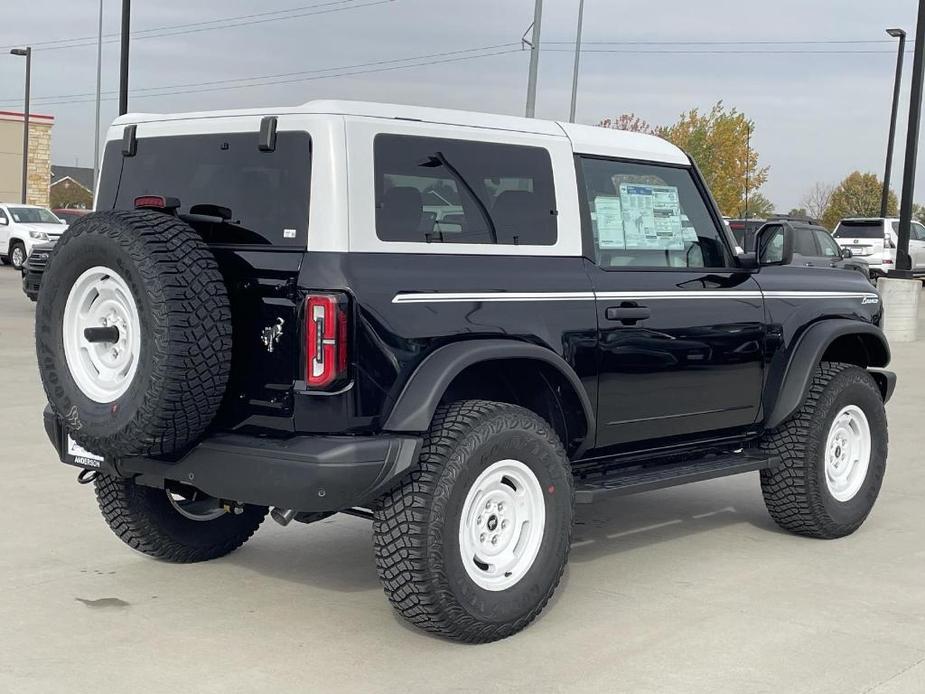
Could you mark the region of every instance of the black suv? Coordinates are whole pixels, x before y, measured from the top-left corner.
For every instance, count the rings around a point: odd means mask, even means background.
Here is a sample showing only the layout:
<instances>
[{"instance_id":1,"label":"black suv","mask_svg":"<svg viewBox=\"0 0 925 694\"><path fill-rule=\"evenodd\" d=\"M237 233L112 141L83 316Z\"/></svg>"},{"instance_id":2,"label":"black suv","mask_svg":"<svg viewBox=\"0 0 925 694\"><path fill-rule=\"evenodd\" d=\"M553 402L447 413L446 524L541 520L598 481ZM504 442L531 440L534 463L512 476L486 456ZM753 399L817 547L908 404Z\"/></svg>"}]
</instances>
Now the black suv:
<instances>
[{"instance_id":1,"label":"black suv","mask_svg":"<svg viewBox=\"0 0 925 694\"><path fill-rule=\"evenodd\" d=\"M878 293L858 274L794 267L792 227L765 228L757 237L762 254L738 253L698 170L682 151L655 137L572 124L402 106L323 101L281 110L122 116L109 130L95 212L73 223L55 247L43 277L36 312L36 351L47 400L45 428L62 461L80 468L79 480L94 483L101 512L115 534L137 551L171 562L194 562L224 556L249 539L269 512L280 524L310 523L340 511L372 519L377 569L387 596L401 615L424 629L469 643L496 640L521 630L543 610L565 570L576 504L614 499L623 494L757 470L770 516L785 530L818 538L843 537L860 527L878 495L888 456L885 404L894 388Z\"/></svg>"},{"instance_id":2,"label":"black suv","mask_svg":"<svg viewBox=\"0 0 925 694\"><path fill-rule=\"evenodd\" d=\"M871 274L867 263L862 260L854 258L851 249L840 247L829 231L823 226L809 222L781 220L776 219L767 223L762 229L768 228L769 233L763 234L764 239L779 238L775 232L783 227L789 228L793 241L793 265L851 270L862 274L866 279L870 280Z\"/></svg>"}]
</instances>

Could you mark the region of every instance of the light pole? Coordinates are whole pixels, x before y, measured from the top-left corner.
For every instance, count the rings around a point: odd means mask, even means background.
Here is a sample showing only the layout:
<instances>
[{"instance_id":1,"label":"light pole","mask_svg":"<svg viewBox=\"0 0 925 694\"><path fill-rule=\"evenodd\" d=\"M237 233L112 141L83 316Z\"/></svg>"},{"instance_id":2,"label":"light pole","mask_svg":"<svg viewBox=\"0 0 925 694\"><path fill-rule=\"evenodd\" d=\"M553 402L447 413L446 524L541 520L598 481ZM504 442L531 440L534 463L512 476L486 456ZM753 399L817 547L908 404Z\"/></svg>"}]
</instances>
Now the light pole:
<instances>
[{"instance_id":1,"label":"light pole","mask_svg":"<svg viewBox=\"0 0 925 694\"><path fill-rule=\"evenodd\" d=\"M751 124L747 122L746 143L745 172L745 187L744 212L743 216L747 221L749 214L748 208L749 200L750 170L750 138Z\"/></svg>"},{"instance_id":2,"label":"light pole","mask_svg":"<svg viewBox=\"0 0 925 694\"><path fill-rule=\"evenodd\" d=\"M11 55L23 56L26 60L25 68L24 113L22 168L21 199L22 204L27 204L28 171L29 143L30 101L31 73L31 47L28 46L24 48L15 48L10 51Z\"/></svg>"},{"instance_id":3,"label":"light pole","mask_svg":"<svg viewBox=\"0 0 925 694\"><path fill-rule=\"evenodd\" d=\"M576 115L577 97L579 71L583 17L584 0L579 0L578 20L574 61L570 113L569 121L574 123Z\"/></svg>"},{"instance_id":4,"label":"light pole","mask_svg":"<svg viewBox=\"0 0 925 694\"><path fill-rule=\"evenodd\" d=\"M888 35L899 39L895 78L894 85L892 107L887 149L886 161L881 201L880 216L887 217L894 144L896 130L904 54L906 39L906 32L900 28L887 29Z\"/></svg>"},{"instance_id":5,"label":"light pole","mask_svg":"<svg viewBox=\"0 0 925 694\"><path fill-rule=\"evenodd\" d=\"M122 0L121 32L120 73L119 104L119 115L123 115L127 113L128 109L128 78L129 56L130 12L131 0Z\"/></svg>"},{"instance_id":6,"label":"light pole","mask_svg":"<svg viewBox=\"0 0 925 694\"><path fill-rule=\"evenodd\" d=\"M920 127L923 81L925 74L925 0L919 0L919 6L916 30L911 90L906 142L906 146L896 261L896 269L889 275L901 278L912 279L911 259L908 252L911 227L912 211Z\"/></svg>"},{"instance_id":7,"label":"light pole","mask_svg":"<svg viewBox=\"0 0 925 694\"><path fill-rule=\"evenodd\" d=\"M525 113L526 117L532 118L535 114L535 110L537 79L540 43L542 4L542 0L536 0L535 4L534 19L532 27L532 36L530 45L531 49L529 69L527 97Z\"/></svg>"},{"instance_id":8,"label":"light pole","mask_svg":"<svg viewBox=\"0 0 925 694\"><path fill-rule=\"evenodd\" d=\"M94 128L94 162L93 179L94 191L97 186L97 180L99 168L99 136L101 104L101 84L102 62L102 43L103 21L103 0L99 1L98 29L97 67L96 94Z\"/></svg>"}]
</instances>

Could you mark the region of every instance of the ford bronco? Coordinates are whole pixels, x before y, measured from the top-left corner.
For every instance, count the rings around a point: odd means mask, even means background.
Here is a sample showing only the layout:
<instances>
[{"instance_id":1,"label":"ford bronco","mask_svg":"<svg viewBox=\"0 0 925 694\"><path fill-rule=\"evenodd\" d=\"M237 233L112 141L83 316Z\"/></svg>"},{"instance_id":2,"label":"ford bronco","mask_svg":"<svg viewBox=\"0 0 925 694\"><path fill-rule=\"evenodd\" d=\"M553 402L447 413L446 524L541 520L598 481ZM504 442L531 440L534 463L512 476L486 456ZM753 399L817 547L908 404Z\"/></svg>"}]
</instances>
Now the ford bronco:
<instances>
[{"instance_id":1,"label":"ford bronco","mask_svg":"<svg viewBox=\"0 0 925 694\"><path fill-rule=\"evenodd\" d=\"M540 614L560 580L569 553L575 504L617 500L620 495L758 470L766 507L779 526L806 537L837 538L854 532L872 510L888 458L885 404L894 388L878 293L858 272L790 266L794 244L788 226L766 227L751 254L739 252L695 164L683 151L655 137L587 126L503 116L369 103L317 101L293 108L121 117L109 128L94 213L75 221L50 253L36 308L36 351L46 396L45 427L61 461L81 468L79 480L93 483L103 517L118 537L137 551L175 563L219 558L244 544L269 513L283 525L348 513L371 519L378 574L393 608L416 626L460 641L487 642L516 633Z\"/></svg>"}]
</instances>

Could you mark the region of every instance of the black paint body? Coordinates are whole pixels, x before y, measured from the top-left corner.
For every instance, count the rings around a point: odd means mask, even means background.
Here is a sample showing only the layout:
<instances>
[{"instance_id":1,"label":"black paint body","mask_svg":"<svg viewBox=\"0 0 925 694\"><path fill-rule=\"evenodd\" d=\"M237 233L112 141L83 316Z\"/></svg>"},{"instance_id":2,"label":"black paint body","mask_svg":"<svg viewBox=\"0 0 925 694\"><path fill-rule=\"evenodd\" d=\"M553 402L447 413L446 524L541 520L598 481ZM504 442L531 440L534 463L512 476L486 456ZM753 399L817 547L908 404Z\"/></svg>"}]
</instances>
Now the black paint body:
<instances>
[{"instance_id":1,"label":"black paint body","mask_svg":"<svg viewBox=\"0 0 925 694\"><path fill-rule=\"evenodd\" d=\"M686 269L604 270L585 258L440 255L436 254L312 253L227 247L215 249L231 292L235 322L233 381L216 427L275 436L315 433L378 433L411 375L427 356L444 345L463 340L503 339L539 345L556 353L574 370L596 412L597 425L583 456L591 457L727 438L747 438L757 436L774 401L795 343L809 326L824 319L843 318L878 325L881 317L880 302L863 304L860 298L763 298L759 292L792 291L871 292L871 287L857 272L788 266L719 271ZM313 393L301 385L302 297L311 290L344 291L351 297L350 384L338 393ZM471 301L455 303L393 303L395 296L404 293L533 293L586 292L590 297L571 301ZM728 292L730 297L641 299L637 301L594 298L594 292L682 292L706 290ZM607 318L607 309L628 304L648 306L651 316L631 325ZM271 354L260 342L261 328L275 324L277 318L284 319L284 337ZM748 299L736 296L741 291L752 291Z\"/></svg>"}]
</instances>

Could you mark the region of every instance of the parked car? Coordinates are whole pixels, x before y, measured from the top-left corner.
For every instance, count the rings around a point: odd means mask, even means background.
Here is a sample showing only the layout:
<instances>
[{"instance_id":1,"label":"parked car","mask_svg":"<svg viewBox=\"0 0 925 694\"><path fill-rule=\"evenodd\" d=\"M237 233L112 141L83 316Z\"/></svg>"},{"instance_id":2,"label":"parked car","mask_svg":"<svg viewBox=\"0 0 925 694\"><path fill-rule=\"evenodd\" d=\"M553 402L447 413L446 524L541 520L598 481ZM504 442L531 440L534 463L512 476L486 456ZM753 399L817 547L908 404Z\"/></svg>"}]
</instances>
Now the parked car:
<instances>
[{"instance_id":1,"label":"parked car","mask_svg":"<svg viewBox=\"0 0 925 694\"><path fill-rule=\"evenodd\" d=\"M882 276L895 268L899 221L897 218L852 218L841 220L834 231L833 236L838 245L851 251L854 257L867 262L872 279ZM914 276L925 277L925 226L913 220L910 233L909 250Z\"/></svg>"},{"instance_id":2,"label":"parked car","mask_svg":"<svg viewBox=\"0 0 925 694\"><path fill-rule=\"evenodd\" d=\"M21 270L23 264L34 246L40 243L56 242L67 227L66 223L53 214L49 209L40 206L0 203L0 261L12 264L15 269Z\"/></svg>"},{"instance_id":3,"label":"parked car","mask_svg":"<svg viewBox=\"0 0 925 694\"><path fill-rule=\"evenodd\" d=\"M56 208L52 210L56 216L67 224L71 224L81 217L91 212L92 210L71 208Z\"/></svg>"},{"instance_id":4,"label":"parked car","mask_svg":"<svg viewBox=\"0 0 925 694\"><path fill-rule=\"evenodd\" d=\"M858 274L792 266L793 232L786 224L759 233L757 246L770 254L739 254L697 167L683 151L657 137L588 126L459 111L354 102L316 101L292 108L170 115L128 114L108 130L96 212L77 221L53 250L40 287L34 332L46 398L45 429L62 462L80 468L78 480L94 483L102 515L116 535L137 551L178 564L223 557L249 540L268 513L281 524L314 522L338 512L370 519L378 574L391 604L409 623L470 644L498 640L523 629L544 609L562 576L572 539L574 504L613 500L623 494L758 470L767 510L782 529L817 538L846 537L862 525L878 495L888 456L885 404L894 389L879 294Z\"/></svg>"},{"instance_id":5,"label":"parked car","mask_svg":"<svg viewBox=\"0 0 925 694\"><path fill-rule=\"evenodd\" d=\"M37 300L41 279L55 244L53 243L46 243L33 246L32 250L22 267L22 279L23 291L30 300L35 301Z\"/></svg>"},{"instance_id":6,"label":"parked car","mask_svg":"<svg viewBox=\"0 0 925 694\"><path fill-rule=\"evenodd\" d=\"M763 219L731 219L727 221L728 227L731 231L738 246L747 252L753 252L755 245L755 237L759 229L765 224L767 220Z\"/></svg>"},{"instance_id":7,"label":"parked car","mask_svg":"<svg viewBox=\"0 0 925 694\"><path fill-rule=\"evenodd\" d=\"M762 229L768 228L772 231L785 227L790 229L793 240L793 264L811 267L828 267L855 271L860 273L870 281L870 273L867 263L862 260L853 258L852 249L840 247L827 229L819 225L797 221L775 220L766 224ZM766 234L766 238L775 238L775 234Z\"/></svg>"}]
</instances>

